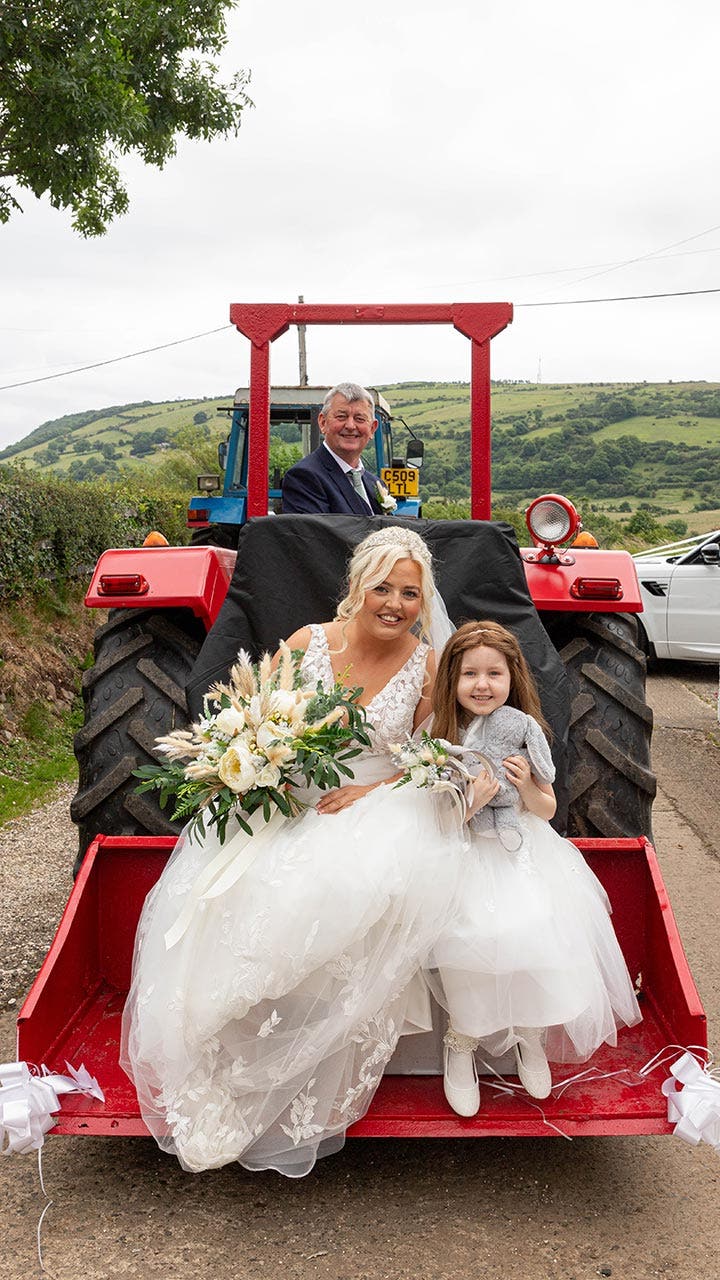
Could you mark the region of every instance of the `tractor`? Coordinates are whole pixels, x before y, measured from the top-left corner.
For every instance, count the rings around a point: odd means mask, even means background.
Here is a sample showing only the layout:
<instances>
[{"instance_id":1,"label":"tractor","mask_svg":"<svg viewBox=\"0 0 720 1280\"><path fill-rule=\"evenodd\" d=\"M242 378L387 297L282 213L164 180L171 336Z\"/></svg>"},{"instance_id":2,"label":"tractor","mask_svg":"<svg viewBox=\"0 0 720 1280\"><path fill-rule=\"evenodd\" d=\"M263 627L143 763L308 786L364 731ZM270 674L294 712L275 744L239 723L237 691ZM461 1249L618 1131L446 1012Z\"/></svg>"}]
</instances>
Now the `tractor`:
<instances>
[{"instance_id":1,"label":"tractor","mask_svg":"<svg viewBox=\"0 0 720 1280\"><path fill-rule=\"evenodd\" d=\"M173 847L178 828L147 794L138 795L135 769L154 760L155 737L198 717L205 689L225 673L241 646L257 657L301 624L332 618L348 552L377 522L410 519L432 549L438 583L453 621L490 616L515 629L536 676L559 770L557 827L575 841L606 888L613 906L615 927L643 1006L643 1023L620 1034L621 1057L603 1048L592 1061L602 1080L548 1100L542 1111L500 1090L472 1120L461 1120L445 1104L439 1062L441 1029L398 1048L367 1115L349 1130L351 1136L450 1136L668 1133L667 1102L654 1076L638 1076L631 1089L617 1066L636 1072L666 1044L706 1045L705 1017L685 959L649 836L655 783L650 764L651 714L644 699L645 657L638 644L637 615L643 607L634 562L627 553L577 545L580 521L572 503L559 494L539 495L526 512L531 545L520 549L510 526L491 521L490 343L513 319L510 303L421 305L234 304L230 319L251 344L250 391L236 402L225 462L225 491L212 506L208 491L191 508L201 541L188 547L152 546L105 551L95 569L85 603L111 612L96 636L95 665L84 676L85 723L76 740L80 784L71 808L81 836L77 879L53 946L18 1018L18 1057L50 1065L85 1061L105 1088L105 1104L84 1097L66 1098L57 1132L129 1135L146 1133L132 1087L118 1065L119 1021L129 982L133 940L140 910ZM410 508L395 516L268 515L269 438L272 415L289 411L270 391L270 347L292 324L451 324L471 342L471 520L430 522ZM398 465L382 423L380 465L407 471L420 461L418 449ZM307 399L288 391L289 405L311 420L319 393L307 388Z\"/></svg>"},{"instance_id":2,"label":"tractor","mask_svg":"<svg viewBox=\"0 0 720 1280\"><path fill-rule=\"evenodd\" d=\"M248 486L248 432L250 388L237 388L233 406L220 408L219 412L230 417L230 433L218 446L218 465L224 476L221 493L215 493L221 486L220 476L207 474L198 477L200 495L191 499L188 510L188 525L192 532L192 544L222 546L237 549L239 533L247 518ZM399 516L419 516L419 470L424 458L424 445L402 419L395 418L387 401L376 389L372 388L376 409L377 429L373 438L374 470L393 491ZM318 418L328 388L306 386L272 388L269 418L270 428L292 427L301 438L303 457L321 442ZM396 457L392 424L399 419L411 436L404 460ZM282 496L279 473L269 478L268 503L270 511L280 513Z\"/></svg>"},{"instance_id":3,"label":"tractor","mask_svg":"<svg viewBox=\"0 0 720 1280\"><path fill-rule=\"evenodd\" d=\"M306 448L313 447L321 395L313 388L270 390L270 343L292 324L451 324L471 339L471 516L476 525L478 565L486 558L481 537L497 538L498 528L491 523L490 340L512 320L510 304L471 304L373 307L235 304L230 318L251 341L251 390L237 393L229 441L221 446L225 477L223 495L192 498L188 515L195 542L188 548L155 547L109 550L98 561L85 602L90 607L110 609L109 621L96 633L94 666L84 676L85 722L75 741L80 785L71 810L80 832L80 857L96 833L170 835L178 830L152 799L136 794L135 768L152 760L155 737L187 722L186 684L198 687L203 677L195 665L221 610L234 571L243 571L245 535L255 536L252 526L281 495L277 487L269 489L269 423L288 420L306 427ZM633 561L625 552L570 546L581 527L574 505L560 495L544 495L531 504L527 518L533 546L519 551L526 589L569 679L570 723L559 727L568 758L562 769L566 784L557 822L571 837L623 837L650 834L655 781L650 768L651 715L644 695L645 659L639 645L636 618L643 605ZM417 469L422 460L422 442L411 439L405 463L393 457L390 408L380 396L374 442L377 467L398 496L398 516L418 516ZM218 478L199 477L200 483L217 488ZM514 535L505 527L502 536L509 545ZM279 632L266 638L273 646L284 631ZM492 585L502 597L502 580Z\"/></svg>"}]
</instances>

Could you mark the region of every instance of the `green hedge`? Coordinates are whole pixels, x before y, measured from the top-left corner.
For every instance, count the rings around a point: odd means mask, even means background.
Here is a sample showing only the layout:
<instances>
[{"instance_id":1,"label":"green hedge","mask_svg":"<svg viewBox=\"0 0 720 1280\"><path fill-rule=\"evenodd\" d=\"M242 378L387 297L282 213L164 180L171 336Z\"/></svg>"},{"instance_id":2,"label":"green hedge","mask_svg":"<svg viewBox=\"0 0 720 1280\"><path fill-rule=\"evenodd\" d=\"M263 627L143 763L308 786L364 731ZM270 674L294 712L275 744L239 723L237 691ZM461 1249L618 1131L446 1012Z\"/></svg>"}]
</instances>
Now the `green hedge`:
<instances>
[{"instance_id":1,"label":"green hedge","mask_svg":"<svg viewBox=\"0 0 720 1280\"><path fill-rule=\"evenodd\" d=\"M109 547L140 546L150 529L160 529L172 544L185 544L189 538L186 523L186 501L175 496L151 494L133 489L127 484L111 485L104 481L75 482L52 478L35 478L19 467L0 465L0 603L45 593L49 585L56 586L68 581L89 578L100 553Z\"/></svg>"}]
</instances>

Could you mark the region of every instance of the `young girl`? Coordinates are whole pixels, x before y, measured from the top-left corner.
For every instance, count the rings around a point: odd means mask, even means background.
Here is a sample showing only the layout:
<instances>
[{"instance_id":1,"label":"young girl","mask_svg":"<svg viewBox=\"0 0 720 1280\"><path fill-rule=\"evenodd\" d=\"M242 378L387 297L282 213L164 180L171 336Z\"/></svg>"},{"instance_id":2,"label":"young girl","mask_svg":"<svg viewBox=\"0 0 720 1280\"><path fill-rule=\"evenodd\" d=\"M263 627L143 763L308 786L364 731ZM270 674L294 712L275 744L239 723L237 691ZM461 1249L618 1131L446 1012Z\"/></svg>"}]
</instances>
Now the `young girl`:
<instances>
[{"instance_id":1,"label":"young girl","mask_svg":"<svg viewBox=\"0 0 720 1280\"><path fill-rule=\"evenodd\" d=\"M603 1041L615 1045L618 1025L633 1025L642 1018L624 960L610 921L608 897L576 848L549 827L557 805L551 784L537 779L525 754L508 754L498 765L517 792L519 848L509 850L487 821L472 823L473 816L491 803L500 783L481 769L466 797L469 832L475 851L460 910L433 948L437 971L427 975L436 995L449 1012L450 1024L445 1039L445 1095L458 1115L474 1115L479 1107L479 1087L473 1054L478 1046L495 1058L514 1048L519 1079L533 1097L547 1097L552 1083L548 1061L586 1061ZM432 734L482 752L496 710L508 703L545 727L533 678L515 636L493 621L467 622L451 637L440 660L434 692Z\"/></svg>"}]
</instances>

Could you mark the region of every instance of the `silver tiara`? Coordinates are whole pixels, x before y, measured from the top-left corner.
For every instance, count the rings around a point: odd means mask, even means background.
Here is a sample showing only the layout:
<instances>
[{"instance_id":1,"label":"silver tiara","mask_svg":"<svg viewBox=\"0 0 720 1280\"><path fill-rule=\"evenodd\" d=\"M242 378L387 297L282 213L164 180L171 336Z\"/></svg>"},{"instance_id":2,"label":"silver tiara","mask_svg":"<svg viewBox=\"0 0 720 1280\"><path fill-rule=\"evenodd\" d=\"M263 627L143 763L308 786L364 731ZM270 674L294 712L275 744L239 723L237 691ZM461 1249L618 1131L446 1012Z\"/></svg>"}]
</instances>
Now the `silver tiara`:
<instances>
[{"instance_id":1,"label":"silver tiara","mask_svg":"<svg viewBox=\"0 0 720 1280\"><path fill-rule=\"evenodd\" d=\"M358 547L369 548L386 546L406 550L424 562L430 568L432 561L430 550L420 535L412 530L402 526L389 526L373 532L366 537Z\"/></svg>"}]
</instances>

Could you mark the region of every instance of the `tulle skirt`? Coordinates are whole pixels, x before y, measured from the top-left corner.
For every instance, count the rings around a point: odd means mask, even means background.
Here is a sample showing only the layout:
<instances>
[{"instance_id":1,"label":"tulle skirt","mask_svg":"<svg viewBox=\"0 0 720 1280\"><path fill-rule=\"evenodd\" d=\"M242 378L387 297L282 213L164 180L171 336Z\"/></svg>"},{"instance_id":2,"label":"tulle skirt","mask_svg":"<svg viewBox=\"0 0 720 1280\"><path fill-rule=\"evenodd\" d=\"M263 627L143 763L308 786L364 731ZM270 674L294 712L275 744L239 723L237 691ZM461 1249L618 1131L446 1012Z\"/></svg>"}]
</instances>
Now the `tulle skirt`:
<instances>
[{"instance_id":1,"label":"tulle skirt","mask_svg":"<svg viewBox=\"0 0 720 1280\"><path fill-rule=\"evenodd\" d=\"M435 798L412 787L382 786L339 814L320 816L313 808L283 825L231 888L218 897L197 903L183 937L168 949L165 936L182 914L198 876L221 849L211 829L204 841L181 836L167 868L146 901L138 929L132 984L123 1019L122 1065L135 1083L144 1120L162 1148L176 1155L186 1170L197 1171L237 1161L248 1169L272 1168L292 1177L308 1173L318 1156L341 1148L347 1127L365 1113L400 1034L430 1029L430 999L419 971L455 909L467 848L459 837L438 833Z\"/></svg>"},{"instance_id":2,"label":"tulle skirt","mask_svg":"<svg viewBox=\"0 0 720 1280\"><path fill-rule=\"evenodd\" d=\"M519 1039L524 1028L541 1028L548 1058L552 1061L586 1061L602 1043L616 1044L618 1026L635 1024L641 1017L631 980L612 926L607 895L577 849L555 833L548 823L528 813L522 815L523 845L517 852L508 852L494 835L473 837L473 855L463 883L461 907L435 943L428 980L436 997L448 1011L455 1031L479 1039L484 1052L499 1058Z\"/></svg>"}]
</instances>

